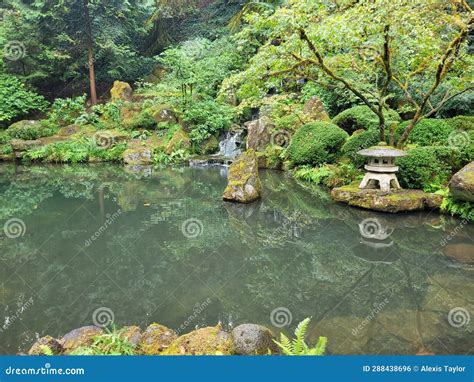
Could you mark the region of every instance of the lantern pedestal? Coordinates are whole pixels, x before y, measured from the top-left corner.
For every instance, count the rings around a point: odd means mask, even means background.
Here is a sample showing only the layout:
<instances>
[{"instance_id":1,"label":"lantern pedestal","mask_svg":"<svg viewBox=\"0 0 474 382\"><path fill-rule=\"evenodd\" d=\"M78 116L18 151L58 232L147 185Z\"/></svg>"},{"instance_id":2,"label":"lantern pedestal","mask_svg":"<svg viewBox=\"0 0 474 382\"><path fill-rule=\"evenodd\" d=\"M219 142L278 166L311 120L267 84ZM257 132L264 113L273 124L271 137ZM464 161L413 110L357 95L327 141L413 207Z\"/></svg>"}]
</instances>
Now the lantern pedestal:
<instances>
[{"instance_id":1,"label":"lantern pedestal","mask_svg":"<svg viewBox=\"0 0 474 382\"><path fill-rule=\"evenodd\" d=\"M391 188L394 189L401 189L401 187L395 174L396 173L381 173L367 172L364 177L359 187L361 189L374 189L379 188L383 192L389 192Z\"/></svg>"}]
</instances>

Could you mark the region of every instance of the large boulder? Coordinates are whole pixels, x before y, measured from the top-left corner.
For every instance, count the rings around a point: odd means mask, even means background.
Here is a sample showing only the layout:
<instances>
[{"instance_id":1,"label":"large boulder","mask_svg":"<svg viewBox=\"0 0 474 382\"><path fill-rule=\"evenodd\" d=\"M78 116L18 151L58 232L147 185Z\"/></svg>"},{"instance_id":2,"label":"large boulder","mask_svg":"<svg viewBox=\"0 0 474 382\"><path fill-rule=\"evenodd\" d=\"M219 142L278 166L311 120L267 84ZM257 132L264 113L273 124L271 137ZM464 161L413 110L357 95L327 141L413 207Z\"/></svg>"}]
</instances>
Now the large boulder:
<instances>
[{"instance_id":1,"label":"large boulder","mask_svg":"<svg viewBox=\"0 0 474 382\"><path fill-rule=\"evenodd\" d=\"M388 193L373 189L359 189L358 183L349 185L333 189L331 193L332 198L336 201L345 203L350 205L372 210L395 213L399 212L429 209L439 209L443 199L441 195L426 193L421 190L395 190Z\"/></svg>"},{"instance_id":2,"label":"large boulder","mask_svg":"<svg viewBox=\"0 0 474 382\"><path fill-rule=\"evenodd\" d=\"M68 137L81 132L81 126L79 125L73 124L61 128L57 134L59 136L61 136Z\"/></svg>"},{"instance_id":3,"label":"large boulder","mask_svg":"<svg viewBox=\"0 0 474 382\"><path fill-rule=\"evenodd\" d=\"M235 353L243 355L265 355L269 353L274 354L280 353L278 347L275 343L273 333L267 328L263 326L254 324L242 324L233 329L231 334L234 342Z\"/></svg>"},{"instance_id":4,"label":"large boulder","mask_svg":"<svg viewBox=\"0 0 474 382\"><path fill-rule=\"evenodd\" d=\"M177 123L178 121L177 117L172 107L168 105L156 105L158 106L153 106L150 112L154 119L157 123Z\"/></svg>"},{"instance_id":5,"label":"large boulder","mask_svg":"<svg viewBox=\"0 0 474 382\"><path fill-rule=\"evenodd\" d=\"M250 149L240 155L240 156L229 168L228 181L228 185L224 192L223 199L229 201L244 203L248 203L256 200L261 197L262 187L258 173L258 164L257 157L254 150Z\"/></svg>"},{"instance_id":6,"label":"large boulder","mask_svg":"<svg viewBox=\"0 0 474 382\"><path fill-rule=\"evenodd\" d=\"M263 151L267 145L271 143L272 136L271 135L273 130L275 126L270 118L265 115L257 120L245 124L248 130L247 137L247 148L252 149L256 151Z\"/></svg>"},{"instance_id":7,"label":"large boulder","mask_svg":"<svg viewBox=\"0 0 474 382\"><path fill-rule=\"evenodd\" d=\"M329 121L330 117L328 113L321 100L317 96L313 96L304 104L303 111L303 119L310 121Z\"/></svg>"},{"instance_id":8,"label":"large boulder","mask_svg":"<svg viewBox=\"0 0 474 382\"><path fill-rule=\"evenodd\" d=\"M474 202L474 161L469 163L453 176L449 184L450 191L454 198L461 200L470 202Z\"/></svg>"},{"instance_id":9,"label":"large boulder","mask_svg":"<svg viewBox=\"0 0 474 382\"><path fill-rule=\"evenodd\" d=\"M154 323L149 326L143 333L141 337L141 350L142 354L147 355L156 355L160 354L168 348L172 342L178 338L177 334L172 330L160 324Z\"/></svg>"},{"instance_id":10,"label":"large boulder","mask_svg":"<svg viewBox=\"0 0 474 382\"><path fill-rule=\"evenodd\" d=\"M28 355L52 355L50 354L56 355L60 354L63 350L63 348L58 340L50 336L44 336L46 337L39 338L32 346L28 352Z\"/></svg>"},{"instance_id":11,"label":"large boulder","mask_svg":"<svg viewBox=\"0 0 474 382\"><path fill-rule=\"evenodd\" d=\"M110 92L111 94L111 100L112 102L119 101L131 102L132 101L132 97L133 91L131 87L128 83L120 81L115 81L112 88Z\"/></svg>"},{"instance_id":12,"label":"large boulder","mask_svg":"<svg viewBox=\"0 0 474 382\"><path fill-rule=\"evenodd\" d=\"M62 337L59 342L63 349L64 353L70 353L80 347L86 347L91 346L96 336L103 334L103 330L96 326L86 326L73 330Z\"/></svg>"},{"instance_id":13,"label":"large boulder","mask_svg":"<svg viewBox=\"0 0 474 382\"><path fill-rule=\"evenodd\" d=\"M162 353L164 355L229 355L234 354L234 347L232 338L230 334L223 331L220 326L215 327L209 327L198 329L180 337L171 343L167 350Z\"/></svg>"}]
</instances>

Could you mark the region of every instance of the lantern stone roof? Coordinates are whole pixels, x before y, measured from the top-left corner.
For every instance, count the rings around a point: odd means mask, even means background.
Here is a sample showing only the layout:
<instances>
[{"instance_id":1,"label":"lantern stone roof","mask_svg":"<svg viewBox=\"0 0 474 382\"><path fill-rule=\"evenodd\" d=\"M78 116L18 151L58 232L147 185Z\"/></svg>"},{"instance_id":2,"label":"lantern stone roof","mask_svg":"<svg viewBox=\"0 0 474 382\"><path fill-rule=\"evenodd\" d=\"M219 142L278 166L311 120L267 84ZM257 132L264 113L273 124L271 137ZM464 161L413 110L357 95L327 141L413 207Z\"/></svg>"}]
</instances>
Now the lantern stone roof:
<instances>
[{"instance_id":1,"label":"lantern stone roof","mask_svg":"<svg viewBox=\"0 0 474 382\"><path fill-rule=\"evenodd\" d=\"M361 150L357 152L360 155L370 157L384 157L388 158L393 157L400 157L408 155L405 151L394 148L396 147L389 146L384 142L380 142L378 145L370 147L371 148Z\"/></svg>"}]
</instances>

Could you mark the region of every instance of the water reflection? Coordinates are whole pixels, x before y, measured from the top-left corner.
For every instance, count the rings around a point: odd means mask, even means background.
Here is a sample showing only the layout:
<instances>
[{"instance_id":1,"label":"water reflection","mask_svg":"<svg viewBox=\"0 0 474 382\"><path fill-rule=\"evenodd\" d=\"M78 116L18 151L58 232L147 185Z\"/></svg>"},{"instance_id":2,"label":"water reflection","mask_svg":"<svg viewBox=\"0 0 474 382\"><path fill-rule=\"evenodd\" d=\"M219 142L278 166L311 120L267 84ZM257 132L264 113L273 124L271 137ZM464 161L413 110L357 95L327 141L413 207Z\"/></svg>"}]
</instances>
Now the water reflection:
<instances>
[{"instance_id":1,"label":"water reflection","mask_svg":"<svg viewBox=\"0 0 474 382\"><path fill-rule=\"evenodd\" d=\"M297 323L309 315L313 317L312 338L323 334L329 338L329 352L337 354L412 354L416 353L457 354L472 353L473 323L454 328L447 319L452 308L462 307L473 315L473 225L433 213L386 215L333 204L323 190L315 189L309 192L282 173L263 172L264 198L248 206L222 202L221 196L226 184L225 170L188 168L156 170L150 167L124 168L110 165L29 167L2 165L0 169L0 224L14 217L25 222L26 234L16 239L3 236L0 242L0 353L14 353L25 350L37 335L60 335L76 327L92 323L92 314L99 306L112 309L117 325L136 324L143 326L156 321L184 332L221 321L229 327L245 322L255 322L271 327L270 313L277 307L284 307L292 313L292 324L282 330L292 331ZM182 226L189 219L198 224L192 236ZM206 306L195 315L195 306L204 302ZM21 310L30 299L34 302Z\"/></svg>"}]
</instances>

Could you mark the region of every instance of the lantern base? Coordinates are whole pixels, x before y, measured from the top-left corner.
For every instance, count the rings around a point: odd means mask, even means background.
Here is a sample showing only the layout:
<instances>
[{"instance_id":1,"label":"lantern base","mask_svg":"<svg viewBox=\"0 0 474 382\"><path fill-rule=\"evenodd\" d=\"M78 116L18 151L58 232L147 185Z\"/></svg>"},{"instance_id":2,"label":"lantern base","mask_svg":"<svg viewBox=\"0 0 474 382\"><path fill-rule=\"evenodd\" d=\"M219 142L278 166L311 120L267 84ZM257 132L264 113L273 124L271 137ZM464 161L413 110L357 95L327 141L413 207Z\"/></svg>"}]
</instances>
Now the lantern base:
<instances>
[{"instance_id":1,"label":"lantern base","mask_svg":"<svg viewBox=\"0 0 474 382\"><path fill-rule=\"evenodd\" d=\"M362 181L359 187L361 189L375 189L379 188L382 192L390 192L390 189L402 189L395 174L393 173L389 174L385 173L381 173L367 172Z\"/></svg>"}]
</instances>

